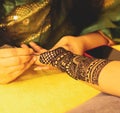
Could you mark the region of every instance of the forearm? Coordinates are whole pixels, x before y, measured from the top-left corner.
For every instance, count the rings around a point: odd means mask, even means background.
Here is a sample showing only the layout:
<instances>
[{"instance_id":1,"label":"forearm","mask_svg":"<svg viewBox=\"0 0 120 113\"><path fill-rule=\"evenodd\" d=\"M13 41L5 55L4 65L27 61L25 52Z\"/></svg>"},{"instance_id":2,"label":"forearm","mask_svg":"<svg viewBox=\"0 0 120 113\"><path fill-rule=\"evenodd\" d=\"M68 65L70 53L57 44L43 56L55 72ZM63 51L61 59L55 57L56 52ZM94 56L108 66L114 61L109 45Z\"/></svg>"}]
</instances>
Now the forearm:
<instances>
[{"instance_id":1,"label":"forearm","mask_svg":"<svg viewBox=\"0 0 120 113\"><path fill-rule=\"evenodd\" d=\"M79 43L81 41L82 42L84 46L84 50L87 50L92 49L99 46L106 45L114 45L114 42L107 37L103 34L100 32L95 32L81 36L77 37L79 38Z\"/></svg>"},{"instance_id":2,"label":"forearm","mask_svg":"<svg viewBox=\"0 0 120 113\"><path fill-rule=\"evenodd\" d=\"M75 79L84 81L90 84L94 87L96 88L96 87L100 89L100 90L110 94L119 95L120 97L120 92L119 88L120 84L118 80L120 80L119 73L119 72L114 69L116 68L111 68L111 64L117 65L116 64L116 62L102 59L98 59L92 58L87 57L73 54L71 52L67 51L62 48L60 48L58 49L44 53L40 55L40 62L44 63L45 64L52 64L54 66L67 73L72 77ZM114 84L111 84L111 80L114 81ZM117 78L114 78L113 74L117 74L115 75ZM120 65L120 63L117 64ZM108 77L111 76L111 78ZM115 80L117 79L117 81ZM112 86L112 90L111 88Z\"/></svg>"}]
</instances>

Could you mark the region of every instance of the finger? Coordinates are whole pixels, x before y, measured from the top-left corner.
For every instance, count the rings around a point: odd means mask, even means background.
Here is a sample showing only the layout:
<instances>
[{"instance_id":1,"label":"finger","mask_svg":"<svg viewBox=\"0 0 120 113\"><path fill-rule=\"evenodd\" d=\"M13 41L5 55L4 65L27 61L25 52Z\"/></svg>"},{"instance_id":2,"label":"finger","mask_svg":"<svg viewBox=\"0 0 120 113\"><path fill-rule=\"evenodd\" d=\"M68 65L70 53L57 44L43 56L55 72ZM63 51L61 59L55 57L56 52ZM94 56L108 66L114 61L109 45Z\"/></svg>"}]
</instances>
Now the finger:
<instances>
[{"instance_id":1,"label":"finger","mask_svg":"<svg viewBox=\"0 0 120 113\"><path fill-rule=\"evenodd\" d=\"M45 66L38 66L34 68L35 71L40 70L49 70L49 67Z\"/></svg>"},{"instance_id":2,"label":"finger","mask_svg":"<svg viewBox=\"0 0 120 113\"><path fill-rule=\"evenodd\" d=\"M32 66L30 65L33 65L36 59L35 58L34 56L30 61L25 63L26 64L21 64L20 67L20 69L12 74L13 76L17 76L18 74L18 76L22 74L24 72L29 68Z\"/></svg>"},{"instance_id":3,"label":"finger","mask_svg":"<svg viewBox=\"0 0 120 113\"><path fill-rule=\"evenodd\" d=\"M10 57L4 58L0 58L0 66L8 67L11 66L15 66L23 64L27 62L32 59L33 56L19 56L15 57Z\"/></svg>"},{"instance_id":4,"label":"finger","mask_svg":"<svg viewBox=\"0 0 120 113\"><path fill-rule=\"evenodd\" d=\"M21 47L24 48L30 49L29 48L26 44L22 44Z\"/></svg>"},{"instance_id":5,"label":"finger","mask_svg":"<svg viewBox=\"0 0 120 113\"><path fill-rule=\"evenodd\" d=\"M58 49L56 48L62 47L67 50L69 50L69 45L65 44L67 45L62 45L58 44L54 46L51 50Z\"/></svg>"},{"instance_id":6,"label":"finger","mask_svg":"<svg viewBox=\"0 0 120 113\"><path fill-rule=\"evenodd\" d=\"M40 66L38 66L34 67L35 72L36 71L39 70L55 70L58 69L52 66L44 65L45 66L42 65Z\"/></svg>"},{"instance_id":7,"label":"finger","mask_svg":"<svg viewBox=\"0 0 120 113\"><path fill-rule=\"evenodd\" d=\"M27 63L16 66L14 66L6 68L0 68L4 71L0 71L0 83L8 83L14 80L18 77L25 71L30 67L32 67L30 66L34 63L35 59L34 58L28 62ZM7 69L7 71L4 70Z\"/></svg>"},{"instance_id":8,"label":"finger","mask_svg":"<svg viewBox=\"0 0 120 113\"><path fill-rule=\"evenodd\" d=\"M68 50L69 42L68 44L69 39L68 41L68 36L64 36L66 37L61 38L54 46L51 50L61 47L62 47L67 50Z\"/></svg>"},{"instance_id":9,"label":"finger","mask_svg":"<svg viewBox=\"0 0 120 113\"><path fill-rule=\"evenodd\" d=\"M19 74L15 74L13 74L17 72L18 73L20 70L20 72L23 71L24 65L24 64L21 65L13 66L5 68L6 67L2 67L0 73L0 83L7 83L15 79L19 76L21 75Z\"/></svg>"},{"instance_id":10,"label":"finger","mask_svg":"<svg viewBox=\"0 0 120 113\"><path fill-rule=\"evenodd\" d=\"M11 48L7 49L0 49L0 57L2 58L6 57L10 57L22 55L28 55L33 54L33 50L32 49L20 48Z\"/></svg>"},{"instance_id":11,"label":"finger","mask_svg":"<svg viewBox=\"0 0 120 113\"><path fill-rule=\"evenodd\" d=\"M35 43L34 42L30 42L29 44L36 52L41 53L45 52L47 50L45 49L44 49Z\"/></svg>"},{"instance_id":12,"label":"finger","mask_svg":"<svg viewBox=\"0 0 120 113\"><path fill-rule=\"evenodd\" d=\"M38 65L45 65L43 64L39 61L40 56L36 56L36 59L35 64Z\"/></svg>"}]
</instances>

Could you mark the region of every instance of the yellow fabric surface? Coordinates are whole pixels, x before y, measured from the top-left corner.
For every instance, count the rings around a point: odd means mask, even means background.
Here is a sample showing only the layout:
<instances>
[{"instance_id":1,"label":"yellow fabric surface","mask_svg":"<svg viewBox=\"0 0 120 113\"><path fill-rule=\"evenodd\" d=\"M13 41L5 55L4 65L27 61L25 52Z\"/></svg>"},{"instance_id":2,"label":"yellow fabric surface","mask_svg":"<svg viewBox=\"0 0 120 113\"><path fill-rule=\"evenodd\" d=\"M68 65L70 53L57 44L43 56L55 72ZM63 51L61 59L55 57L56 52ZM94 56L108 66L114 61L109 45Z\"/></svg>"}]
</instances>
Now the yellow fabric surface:
<instances>
[{"instance_id":1,"label":"yellow fabric surface","mask_svg":"<svg viewBox=\"0 0 120 113\"><path fill-rule=\"evenodd\" d=\"M0 113L64 113L77 106L83 103L89 99L93 97L99 93L99 91L87 85L81 81L77 81L68 76L67 74L56 71L51 70L47 72L35 72L31 69L29 69L28 72L24 73L20 78L13 82L9 84L5 85L0 85ZM116 48L120 48L120 46L116 46Z\"/></svg>"},{"instance_id":2,"label":"yellow fabric surface","mask_svg":"<svg viewBox=\"0 0 120 113\"><path fill-rule=\"evenodd\" d=\"M14 82L6 85L0 85L0 113L63 113L71 109L84 102L90 98L94 96L98 93L98 91L90 87L82 82L78 81L75 80L68 76L67 74L63 73L48 71L50 72L35 72L31 70L29 70L29 72L24 73L24 75L20 78Z\"/></svg>"}]
</instances>

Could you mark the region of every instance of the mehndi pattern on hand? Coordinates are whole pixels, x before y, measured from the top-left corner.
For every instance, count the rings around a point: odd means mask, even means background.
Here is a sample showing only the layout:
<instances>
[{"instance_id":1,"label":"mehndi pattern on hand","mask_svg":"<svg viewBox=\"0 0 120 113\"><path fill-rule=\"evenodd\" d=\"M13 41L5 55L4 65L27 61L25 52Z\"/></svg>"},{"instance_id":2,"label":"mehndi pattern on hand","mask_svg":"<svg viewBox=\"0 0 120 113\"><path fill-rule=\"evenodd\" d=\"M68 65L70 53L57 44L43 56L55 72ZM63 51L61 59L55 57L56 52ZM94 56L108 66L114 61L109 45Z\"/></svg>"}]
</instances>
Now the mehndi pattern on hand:
<instances>
[{"instance_id":1,"label":"mehndi pattern on hand","mask_svg":"<svg viewBox=\"0 0 120 113\"><path fill-rule=\"evenodd\" d=\"M72 52L68 51L61 47L54 50L50 51L48 51L46 52L41 54L40 57L40 62L44 64L50 64L55 67L56 67L62 71L65 72L73 78L77 80L81 80L85 81L89 83L96 84L98 85L98 78L102 69L103 69L105 65L107 65L110 61L111 60L101 59L91 58L84 56L73 54Z\"/></svg>"}]
</instances>

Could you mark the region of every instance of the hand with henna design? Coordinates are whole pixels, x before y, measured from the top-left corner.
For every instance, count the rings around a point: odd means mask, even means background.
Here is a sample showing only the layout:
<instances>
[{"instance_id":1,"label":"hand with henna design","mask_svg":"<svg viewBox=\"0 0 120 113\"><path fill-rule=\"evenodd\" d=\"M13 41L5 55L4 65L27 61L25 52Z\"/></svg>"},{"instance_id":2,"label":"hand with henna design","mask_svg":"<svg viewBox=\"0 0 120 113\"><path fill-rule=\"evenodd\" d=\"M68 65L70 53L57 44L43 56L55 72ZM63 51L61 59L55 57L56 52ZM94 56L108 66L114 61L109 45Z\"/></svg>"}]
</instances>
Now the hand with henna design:
<instances>
[{"instance_id":1,"label":"hand with henna design","mask_svg":"<svg viewBox=\"0 0 120 113\"><path fill-rule=\"evenodd\" d=\"M60 47L60 48L50 50L46 50L43 52L44 48L43 50L41 47L38 49L42 51L38 57L38 62L42 63L47 66L51 65L55 67L56 67L62 71L66 72L68 75L75 79L84 81L89 84L93 87L98 89L103 92L114 95L120 96L120 90L119 85L120 87L120 81L119 83L120 78L119 74L120 72L118 68L119 66L120 68L120 61L110 61L105 59L101 59L91 58L83 56L76 54L73 53Z\"/></svg>"},{"instance_id":2,"label":"hand with henna design","mask_svg":"<svg viewBox=\"0 0 120 113\"><path fill-rule=\"evenodd\" d=\"M40 59L39 59L41 63L46 64L50 64L55 67L56 67L62 71L68 73L68 75L69 75L75 79L83 80L84 81L94 84L98 84L98 79L101 69L110 62L110 61L103 59L90 58L85 56L76 55L71 52L66 50L63 48L57 48L57 49L40 54Z\"/></svg>"},{"instance_id":3,"label":"hand with henna design","mask_svg":"<svg viewBox=\"0 0 120 113\"><path fill-rule=\"evenodd\" d=\"M112 44L112 42L109 42L111 41L105 38L98 32L94 33L91 33L86 35L75 37L77 36L65 36L60 39L50 50L53 50L57 48L62 47L69 51L70 51L75 54L79 55L83 55L83 53L87 50L103 45L108 45L108 42ZM35 43L34 42L30 42L29 44L34 50L37 54L40 54L47 51L47 50L39 46ZM37 60L36 63L36 65L38 65L35 69L35 70L39 70L53 68L49 66L46 66L42 64ZM99 39L99 43L98 41Z\"/></svg>"}]
</instances>

